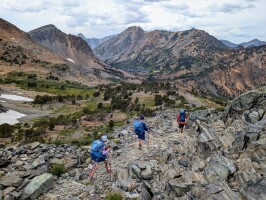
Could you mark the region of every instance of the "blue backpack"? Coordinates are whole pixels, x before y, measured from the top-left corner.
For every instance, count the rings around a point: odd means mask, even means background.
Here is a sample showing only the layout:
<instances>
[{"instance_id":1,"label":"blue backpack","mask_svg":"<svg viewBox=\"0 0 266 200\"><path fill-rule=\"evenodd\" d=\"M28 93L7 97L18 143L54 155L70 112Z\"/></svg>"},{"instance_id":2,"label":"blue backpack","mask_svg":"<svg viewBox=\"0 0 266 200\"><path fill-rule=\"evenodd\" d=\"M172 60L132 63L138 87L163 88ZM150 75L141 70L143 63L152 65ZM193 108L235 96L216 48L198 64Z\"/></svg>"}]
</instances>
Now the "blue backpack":
<instances>
[{"instance_id":1,"label":"blue backpack","mask_svg":"<svg viewBox=\"0 0 266 200\"><path fill-rule=\"evenodd\" d=\"M143 126L141 121L137 120L135 120L134 122L133 120L133 124L134 132L137 134L141 134L143 131Z\"/></svg>"},{"instance_id":2,"label":"blue backpack","mask_svg":"<svg viewBox=\"0 0 266 200\"><path fill-rule=\"evenodd\" d=\"M179 121L181 122L185 122L186 118L186 112L183 110L181 110L180 113L180 117Z\"/></svg>"},{"instance_id":3,"label":"blue backpack","mask_svg":"<svg viewBox=\"0 0 266 200\"><path fill-rule=\"evenodd\" d=\"M93 141L91 149L91 152L99 152L103 149L104 145L105 145L103 141L99 140L94 140L96 141Z\"/></svg>"}]
</instances>

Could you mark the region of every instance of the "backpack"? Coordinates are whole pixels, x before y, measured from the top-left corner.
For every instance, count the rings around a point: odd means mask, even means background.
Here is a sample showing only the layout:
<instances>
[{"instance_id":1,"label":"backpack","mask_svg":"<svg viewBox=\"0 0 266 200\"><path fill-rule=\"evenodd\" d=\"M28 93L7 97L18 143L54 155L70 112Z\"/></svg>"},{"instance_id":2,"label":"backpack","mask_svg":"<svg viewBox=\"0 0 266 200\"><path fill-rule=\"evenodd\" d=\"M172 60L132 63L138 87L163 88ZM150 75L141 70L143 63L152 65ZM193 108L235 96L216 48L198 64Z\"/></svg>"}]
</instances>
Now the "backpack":
<instances>
[{"instance_id":1,"label":"backpack","mask_svg":"<svg viewBox=\"0 0 266 200\"><path fill-rule=\"evenodd\" d=\"M180 117L179 121L181 122L185 122L186 120L186 112L183 110L181 110L180 113Z\"/></svg>"},{"instance_id":2,"label":"backpack","mask_svg":"<svg viewBox=\"0 0 266 200\"><path fill-rule=\"evenodd\" d=\"M137 134L141 134L143 131L143 129L142 122L138 120L135 120L133 123L134 132Z\"/></svg>"},{"instance_id":3,"label":"backpack","mask_svg":"<svg viewBox=\"0 0 266 200\"><path fill-rule=\"evenodd\" d=\"M104 142L103 142L100 140L97 140L93 141L91 149L91 152L100 152L104 146L105 145Z\"/></svg>"}]
</instances>

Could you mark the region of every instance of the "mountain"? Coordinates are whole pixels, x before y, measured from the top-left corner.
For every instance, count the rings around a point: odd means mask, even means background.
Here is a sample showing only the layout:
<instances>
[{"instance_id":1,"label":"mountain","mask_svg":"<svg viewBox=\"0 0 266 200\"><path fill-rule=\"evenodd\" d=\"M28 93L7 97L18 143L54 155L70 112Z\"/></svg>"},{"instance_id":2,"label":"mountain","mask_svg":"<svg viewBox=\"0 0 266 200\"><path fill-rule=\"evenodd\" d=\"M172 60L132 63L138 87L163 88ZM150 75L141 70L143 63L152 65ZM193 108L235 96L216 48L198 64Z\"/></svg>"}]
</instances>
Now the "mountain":
<instances>
[{"instance_id":1,"label":"mountain","mask_svg":"<svg viewBox=\"0 0 266 200\"><path fill-rule=\"evenodd\" d=\"M205 49L212 49L218 48L223 49L227 48L224 44L212 36L201 30L192 29L188 31L178 32L158 31L146 32L139 27L130 27L115 37L111 39L94 49L95 54L101 59L113 66L126 68L130 68L138 66L148 69L168 69L176 67L179 58L190 55L195 56L201 54L197 49L201 51Z\"/></svg>"},{"instance_id":2,"label":"mountain","mask_svg":"<svg viewBox=\"0 0 266 200\"><path fill-rule=\"evenodd\" d=\"M93 73L97 78L104 79L108 78L123 79L130 75L121 71L122 70L116 70L111 68L107 65L102 62L96 57L87 43L81 38L70 34L66 34L53 25L47 25L28 32L31 38L39 44L56 53L63 57L70 63L73 65L77 65L83 73Z\"/></svg>"},{"instance_id":3,"label":"mountain","mask_svg":"<svg viewBox=\"0 0 266 200\"><path fill-rule=\"evenodd\" d=\"M223 44L231 48L235 48L239 45L226 40L220 40Z\"/></svg>"},{"instance_id":4,"label":"mountain","mask_svg":"<svg viewBox=\"0 0 266 200\"><path fill-rule=\"evenodd\" d=\"M82 38L83 40L87 42L89 46L93 49L95 48L104 42L105 42L110 39L114 37L116 35L113 35L107 36L103 38L87 38L81 33L80 32L77 36Z\"/></svg>"},{"instance_id":5,"label":"mountain","mask_svg":"<svg viewBox=\"0 0 266 200\"><path fill-rule=\"evenodd\" d=\"M248 48L257 47L259 46L266 45L266 42L265 41L261 41L257 39L254 39L248 42L244 42L239 44L236 44L226 40L220 40L223 44L231 48L240 48L238 47L243 48L241 47Z\"/></svg>"},{"instance_id":6,"label":"mountain","mask_svg":"<svg viewBox=\"0 0 266 200\"><path fill-rule=\"evenodd\" d=\"M177 32L159 31L146 32L139 27L130 27L115 37L107 41L94 49L95 54L101 59L112 66L114 66L129 70L143 69L150 72L149 78L163 80L172 81L177 84L180 88L196 92L200 94L226 98L236 96L245 91L256 88L265 84L266 78L266 56L265 54L266 46L262 46L253 48L241 49L242 47L238 46L239 49L233 49L226 46L219 40L204 31L195 29Z\"/></svg>"},{"instance_id":7,"label":"mountain","mask_svg":"<svg viewBox=\"0 0 266 200\"><path fill-rule=\"evenodd\" d=\"M60 81L68 80L77 82L88 85L95 85L110 82L108 79L124 79L131 78L131 75L120 70L115 70L97 59L88 45L82 39L75 36L65 34L52 25L45 26L30 32L29 35L4 19L0 19L0 74L4 76L11 72L20 72L40 74L43 78L51 76L49 75L60 77Z\"/></svg>"},{"instance_id":8,"label":"mountain","mask_svg":"<svg viewBox=\"0 0 266 200\"><path fill-rule=\"evenodd\" d=\"M241 43L241 45L245 47L245 48L254 46L258 47L259 46L266 45L266 42L265 41L261 41L257 39L254 39L248 42Z\"/></svg>"}]
</instances>

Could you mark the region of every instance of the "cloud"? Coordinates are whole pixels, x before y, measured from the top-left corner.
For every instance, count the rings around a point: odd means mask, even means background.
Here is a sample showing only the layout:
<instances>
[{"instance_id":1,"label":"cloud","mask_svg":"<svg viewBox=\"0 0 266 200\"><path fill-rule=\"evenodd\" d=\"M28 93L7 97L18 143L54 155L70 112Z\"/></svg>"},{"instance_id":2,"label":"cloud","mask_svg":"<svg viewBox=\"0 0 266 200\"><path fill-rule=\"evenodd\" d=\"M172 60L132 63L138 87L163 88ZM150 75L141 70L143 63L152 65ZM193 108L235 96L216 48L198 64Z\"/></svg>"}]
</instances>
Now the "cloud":
<instances>
[{"instance_id":1,"label":"cloud","mask_svg":"<svg viewBox=\"0 0 266 200\"><path fill-rule=\"evenodd\" d=\"M234 13L247 9L256 7L252 4L242 4L238 3L240 4L234 3L224 3L220 4L214 4L211 6L209 8L214 11L217 12L232 13Z\"/></svg>"},{"instance_id":2,"label":"cloud","mask_svg":"<svg viewBox=\"0 0 266 200\"><path fill-rule=\"evenodd\" d=\"M103 37L107 35L120 33L128 27L133 25L140 26L147 31L158 29L172 31L180 31L192 28L196 28L204 30L217 37L222 38L236 42L243 42L241 40L249 39L253 36L266 41L266 29L265 25L266 13L264 10L266 6L266 0L217 0L214 5L214 0L126 0L56 0L52 1L48 0L35 0L30 3L26 0L0 0L0 9L1 17L9 21L25 31L29 31L35 28L48 24L54 24L64 32L74 34L81 32L87 37ZM247 28L246 24L252 24L252 27Z\"/></svg>"}]
</instances>

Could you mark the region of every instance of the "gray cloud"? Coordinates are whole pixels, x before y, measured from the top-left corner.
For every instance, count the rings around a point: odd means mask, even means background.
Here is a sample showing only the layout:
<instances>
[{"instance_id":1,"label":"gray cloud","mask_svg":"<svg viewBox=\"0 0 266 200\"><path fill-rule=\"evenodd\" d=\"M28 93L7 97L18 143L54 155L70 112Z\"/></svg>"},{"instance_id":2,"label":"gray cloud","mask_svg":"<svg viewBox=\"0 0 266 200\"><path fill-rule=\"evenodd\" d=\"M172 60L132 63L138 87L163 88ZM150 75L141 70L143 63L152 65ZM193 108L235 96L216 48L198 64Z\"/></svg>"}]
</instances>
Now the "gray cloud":
<instances>
[{"instance_id":1,"label":"gray cloud","mask_svg":"<svg viewBox=\"0 0 266 200\"><path fill-rule=\"evenodd\" d=\"M213 4L213 5L209 7L211 11L212 10L216 12L233 13L234 13L247 9L256 7L252 4L245 4L247 5L243 4L228 3L224 3L220 5Z\"/></svg>"}]
</instances>

